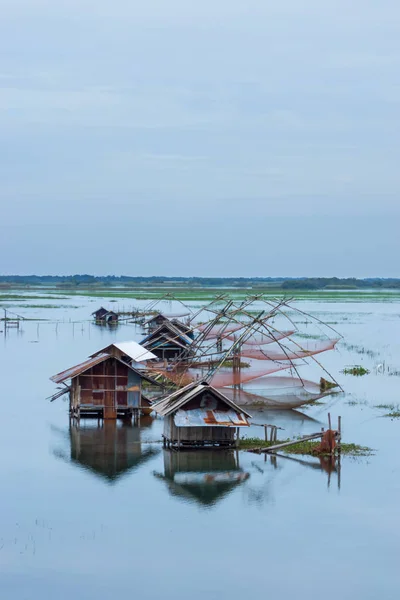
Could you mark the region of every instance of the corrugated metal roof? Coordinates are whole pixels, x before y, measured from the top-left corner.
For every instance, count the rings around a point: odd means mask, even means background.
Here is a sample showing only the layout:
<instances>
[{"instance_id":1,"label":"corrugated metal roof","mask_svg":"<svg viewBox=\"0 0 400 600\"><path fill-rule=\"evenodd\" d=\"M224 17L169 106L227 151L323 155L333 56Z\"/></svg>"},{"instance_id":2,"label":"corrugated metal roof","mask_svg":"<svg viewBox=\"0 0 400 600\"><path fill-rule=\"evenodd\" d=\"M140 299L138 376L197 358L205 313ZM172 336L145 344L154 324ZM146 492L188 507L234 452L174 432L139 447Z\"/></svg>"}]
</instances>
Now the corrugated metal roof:
<instances>
[{"instance_id":1,"label":"corrugated metal roof","mask_svg":"<svg viewBox=\"0 0 400 600\"><path fill-rule=\"evenodd\" d=\"M107 358L109 358L109 355L105 353L92 357L81 363L63 371L55 375L50 378L54 383L60 383L71 378L75 377L86 370L100 363Z\"/></svg>"},{"instance_id":2,"label":"corrugated metal roof","mask_svg":"<svg viewBox=\"0 0 400 600\"><path fill-rule=\"evenodd\" d=\"M140 375L140 377L155 385L161 385L150 377L142 372L134 368L130 365L123 361L106 353L103 353L92 357L85 361L53 376L50 379L56 383L62 383L62 382L75 377L105 360L112 358L136 373Z\"/></svg>"},{"instance_id":3,"label":"corrugated metal roof","mask_svg":"<svg viewBox=\"0 0 400 600\"><path fill-rule=\"evenodd\" d=\"M185 350L187 346L178 340L178 339L164 333L158 340L153 340L146 342L151 348L155 349L159 348L168 347L168 345L172 345L175 347L177 346Z\"/></svg>"},{"instance_id":4,"label":"corrugated metal roof","mask_svg":"<svg viewBox=\"0 0 400 600\"><path fill-rule=\"evenodd\" d=\"M158 327L150 334L142 340L142 344L146 345L150 344L154 339L156 340L168 338L169 340L172 339L175 341L179 340L188 346L194 342L189 336L182 332L182 330L171 322L167 320Z\"/></svg>"},{"instance_id":5,"label":"corrugated metal roof","mask_svg":"<svg viewBox=\"0 0 400 600\"><path fill-rule=\"evenodd\" d=\"M235 411L242 414L246 417L251 417L251 415L244 410L217 389L211 386L206 382L196 382L190 384L166 397L153 405L154 410L159 414L163 416L167 416L176 412L196 396L208 390L218 398L230 408Z\"/></svg>"},{"instance_id":6,"label":"corrugated metal roof","mask_svg":"<svg viewBox=\"0 0 400 600\"><path fill-rule=\"evenodd\" d=\"M106 353L109 348L113 346L115 347L135 361L140 362L158 358L154 354L135 341L127 341L125 342L116 342L106 347L91 355L92 358L102 353Z\"/></svg>"},{"instance_id":7,"label":"corrugated metal roof","mask_svg":"<svg viewBox=\"0 0 400 600\"><path fill-rule=\"evenodd\" d=\"M225 411L217 410L211 410L203 408L196 408L198 409L187 410L179 409L174 416L174 422L177 427L198 427L211 426L238 427L248 427L249 424L245 416L241 413L230 409Z\"/></svg>"}]
</instances>

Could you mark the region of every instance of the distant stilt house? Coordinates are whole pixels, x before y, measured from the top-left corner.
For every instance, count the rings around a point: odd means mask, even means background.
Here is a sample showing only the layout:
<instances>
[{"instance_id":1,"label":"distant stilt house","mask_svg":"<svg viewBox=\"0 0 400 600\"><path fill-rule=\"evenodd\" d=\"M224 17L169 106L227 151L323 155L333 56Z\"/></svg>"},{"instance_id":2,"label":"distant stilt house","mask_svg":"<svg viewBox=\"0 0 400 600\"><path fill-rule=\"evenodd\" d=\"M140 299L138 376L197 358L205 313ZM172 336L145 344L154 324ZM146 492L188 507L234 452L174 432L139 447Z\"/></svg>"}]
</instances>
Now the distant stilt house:
<instances>
[{"instance_id":1,"label":"distant stilt house","mask_svg":"<svg viewBox=\"0 0 400 600\"><path fill-rule=\"evenodd\" d=\"M193 340L194 338L194 333L193 328L188 325L177 319L173 319L172 318L171 323L183 333L191 339Z\"/></svg>"},{"instance_id":2,"label":"distant stilt house","mask_svg":"<svg viewBox=\"0 0 400 600\"><path fill-rule=\"evenodd\" d=\"M186 451L182 450L178 453L170 449L164 449L164 474L154 473L158 479L165 481L173 497L182 497L185 501L190 500L205 506L212 506L225 497L236 487L249 478L249 474L241 469L239 465L239 460L232 449L216 451L212 449L205 450L201 452Z\"/></svg>"},{"instance_id":3,"label":"distant stilt house","mask_svg":"<svg viewBox=\"0 0 400 600\"><path fill-rule=\"evenodd\" d=\"M157 314L153 316L144 323L144 327L146 327L149 333L156 330L159 326L169 321L168 317L167 317L160 313Z\"/></svg>"},{"instance_id":4,"label":"distant stilt house","mask_svg":"<svg viewBox=\"0 0 400 600\"><path fill-rule=\"evenodd\" d=\"M51 380L58 384L63 384L70 380L70 385L67 389L70 395L70 415L77 418L92 416L107 419L115 419L119 417L129 417L139 412L142 408L142 382L146 381L158 386L155 381L136 368L139 358L146 360L155 356L134 342L128 342L120 344L113 344L94 355L85 361L52 377ZM143 404L146 408L149 402L146 400ZM62 394L57 393L54 397Z\"/></svg>"},{"instance_id":5,"label":"distant stilt house","mask_svg":"<svg viewBox=\"0 0 400 600\"><path fill-rule=\"evenodd\" d=\"M145 338L141 342L144 347L148 349L157 356L160 360L171 360L175 359L179 356L186 356L190 355L190 347L193 342L193 338L183 331L182 328L172 322L167 320Z\"/></svg>"},{"instance_id":6,"label":"distant stilt house","mask_svg":"<svg viewBox=\"0 0 400 600\"><path fill-rule=\"evenodd\" d=\"M105 309L104 307L100 307L97 311L92 313L97 324L114 324L114 325L118 323L118 314L110 310Z\"/></svg>"},{"instance_id":7,"label":"distant stilt house","mask_svg":"<svg viewBox=\"0 0 400 600\"><path fill-rule=\"evenodd\" d=\"M249 426L250 414L219 391L205 382L192 383L157 402L153 405L153 409L164 418L164 444L178 448L215 446L222 447L232 447L236 445L239 435L239 428Z\"/></svg>"}]
</instances>

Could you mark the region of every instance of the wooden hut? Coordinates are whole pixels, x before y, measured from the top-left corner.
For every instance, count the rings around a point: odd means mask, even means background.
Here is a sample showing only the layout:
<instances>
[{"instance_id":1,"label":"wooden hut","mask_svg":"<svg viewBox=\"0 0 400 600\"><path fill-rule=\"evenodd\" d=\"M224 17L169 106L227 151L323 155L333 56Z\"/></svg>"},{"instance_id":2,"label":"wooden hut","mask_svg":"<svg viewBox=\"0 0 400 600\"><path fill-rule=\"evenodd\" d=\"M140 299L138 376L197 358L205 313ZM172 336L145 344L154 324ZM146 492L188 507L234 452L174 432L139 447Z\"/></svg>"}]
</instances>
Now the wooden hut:
<instances>
[{"instance_id":1,"label":"wooden hut","mask_svg":"<svg viewBox=\"0 0 400 600\"><path fill-rule=\"evenodd\" d=\"M118 323L118 314L110 310L105 309L104 307L100 307L97 311L92 313L97 324L114 324L114 325Z\"/></svg>"},{"instance_id":2,"label":"wooden hut","mask_svg":"<svg viewBox=\"0 0 400 600\"><path fill-rule=\"evenodd\" d=\"M157 314L153 316L144 323L144 326L147 327L149 333L155 330L161 325L169 321L168 317L167 317L161 313L157 313Z\"/></svg>"},{"instance_id":3,"label":"wooden hut","mask_svg":"<svg viewBox=\"0 0 400 600\"><path fill-rule=\"evenodd\" d=\"M77 365L53 376L51 380L58 384L64 383L70 379L70 415L76 417L92 416L107 419L115 419L119 416L124 417L131 416L138 413L141 409L141 395L143 379L158 386L156 382L120 358L106 353L101 353Z\"/></svg>"},{"instance_id":4,"label":"wooden hut","mask_svg":"<svg viewBox=\"0 0 400 600\"><path fill-rule=\"evenodd\" d=\"M248 419L251 415L215 388L204 382L199 383L195 382L175 392L154 404L153 409L164 418L164 431L163 436L165 445L179 448L186 447L205 447L210 446L231 447L236 445L239 435L239 428L249 426Z\"/></svg>"},{"instance_id":5,"label":"wooden hut","mask_svg":"<svg viewBox=\"0 0 400 600\"><path fill-rule=\"evenodd\" d=\"M179 356L183 356L187 357L190 353L190 347L194 340L185 333L173 323L167 320L145 338L141 341L142 345L156 355L160 360L171 360L175 359Z\"/></svg>"},{"instance_id":6,"label":"wooden hut","mask_svg":"<svg viewBox=\"0 0 400 600\"><path fill-rule=\"evenodd\" d=\"M192 327L175 318L171 320L171 323L183 333L191 339L193 340L194 338L194 331Z\"/></svg>"},{"instance_id":7,"label":"wooden hut","mask_svg":"<svg viewBox=\"0 0 400 600\"><path fill-rule=\"evenodd\" d=\"M225 497L236 487L248 479L249 474L240 468L237 453L233 449L221 450L208 449L201 452L194 452L190 450L177 452L170 449L164 449L164 474L155 472L154 475L159 479L165 481L171 494L176 497L182 497L185 501L190 500L205 506L212 506Z\"/></svg>"}]
</instances>

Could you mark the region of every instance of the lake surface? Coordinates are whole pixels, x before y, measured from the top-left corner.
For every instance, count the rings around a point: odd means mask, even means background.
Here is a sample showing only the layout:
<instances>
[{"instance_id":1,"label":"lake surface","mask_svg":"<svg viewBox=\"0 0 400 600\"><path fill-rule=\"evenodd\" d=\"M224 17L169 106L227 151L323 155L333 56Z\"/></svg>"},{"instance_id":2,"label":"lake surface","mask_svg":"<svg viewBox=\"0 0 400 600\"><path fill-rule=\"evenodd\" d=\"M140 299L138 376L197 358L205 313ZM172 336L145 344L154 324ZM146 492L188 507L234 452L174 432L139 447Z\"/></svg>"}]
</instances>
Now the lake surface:
<instances>
[{"instance_id":1,"label":"lake surface","mask_svg":"<svg viewBox=\"0 0 400 600\"><path fill-rule=\"evenodd\" d=\"M320 361L339 381L346 392L325 399L324 404L294 411L253 411L254 421L274 423L284 428L284 437L316 431L327 424L327 413L342 416L344 440L377 449L374 456L358 458L342 457L340 474L315 458L295 456L261 456L244 452L193 452L171 453L160 446L162 419L145 417L137 428L110 423L98 428L96 422L84 421L80 427L69 427L66 400L47 401L56 388L48 377L85 359L88 355L115 340L142 339L142 328L126 322L114 330L94 325L89 314L102 304L111 309L129 305L126 299L116 303L66 294L65 298L50 302L27 298L1 302L8 310L35 320L25 321L20 329L0 333L2 426L0 438L1 491L0 500L0 597L9 600L58 598L107 599L122 594L141 599L238 599L272 595L282 598L398 599L400 591L399 557L400 553L400 421L382 416L389 411L375 407L381 404L397 406L400 402L400 297L371 301L301 301L298 307L328 322L344 336L335 351L321 355ZM362 364L372 372L364 377L343 376L340 372L346 365ZM316 333L304 317L301 329L312 336ZM169 312L179 312L179 303L169 302ZM252 382L251 392L263 391L261 383ZM255 426L248 435L262 435Z\"/></svg>"}]
</instances>

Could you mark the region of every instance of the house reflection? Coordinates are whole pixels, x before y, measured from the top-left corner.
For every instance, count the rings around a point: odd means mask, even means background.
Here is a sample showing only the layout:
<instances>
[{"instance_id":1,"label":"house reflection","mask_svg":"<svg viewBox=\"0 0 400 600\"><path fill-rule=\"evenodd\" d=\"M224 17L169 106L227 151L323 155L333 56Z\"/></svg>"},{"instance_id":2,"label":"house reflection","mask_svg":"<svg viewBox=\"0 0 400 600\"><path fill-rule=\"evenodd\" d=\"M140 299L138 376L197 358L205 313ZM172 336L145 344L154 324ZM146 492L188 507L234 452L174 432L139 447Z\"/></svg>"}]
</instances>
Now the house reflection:
<instances>
[{"instance_id":1,"label":"house reflection","mask_svg":"<svg viewBox=\"0 0 400 600\"><path fill-rule=\"evenodd\" d=\"M241 469L239 465L239 454L233 450L190 450L177 452L173 450L164 449L164 474L154 472L154 475L161 480L165 481L171 495L206 506L212 506L225 497L248 478L249 474Z\"/></svg>"},{"instance_id":2,"label":"house reflection","mask_svg":"<svg viewBox=\"0 0 400 600\"><path fill-rule=\"evenodd\" d=\"M134 426L129 422L119 423L115 420L106 420L99 425L89 422L78 425L71 422L67 436L70 443L70 455L60 451L54 451L55 455L67 461L93 473L109 483L113 483L129 472L134 470L161 450L150 444L144 444L141 440L141 430L152 425L153 418L144 416L141 420L141 427Z\"/></svg>"}]
</instances>

